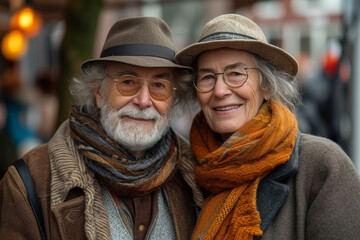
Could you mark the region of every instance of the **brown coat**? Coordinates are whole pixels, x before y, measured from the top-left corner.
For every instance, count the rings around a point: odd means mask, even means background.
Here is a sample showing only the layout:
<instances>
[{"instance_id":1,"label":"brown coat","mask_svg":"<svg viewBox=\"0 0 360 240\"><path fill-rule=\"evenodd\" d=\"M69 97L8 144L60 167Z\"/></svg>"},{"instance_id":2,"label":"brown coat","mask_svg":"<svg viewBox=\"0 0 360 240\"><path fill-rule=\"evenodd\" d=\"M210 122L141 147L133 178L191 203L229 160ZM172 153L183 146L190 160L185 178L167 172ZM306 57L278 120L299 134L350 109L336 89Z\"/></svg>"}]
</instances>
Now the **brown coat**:
<instances>
[{"instance_id":1,"label":"brown coat","mask_svg":"<svg viewBox=\"0 0 360 240\"><path fill-rule=\"evenodd\" d=\"M288 240L292 239L303 240L326 240L349 239L360 239L360 179L351 161L338 145L326 139L309 135L302 134L292 157L294 161L290 161L286 169L278 169L277 173L264 180L259 186L257 203L261 209L260 213L262 221L263 235L260 239L265 240Z\"/></svg>"},{"instance_id":2,"label":"brown coat","mask_svg":"<svg viewBox=\"0 0 360 240\"><path fill-rule=\"evenodd\" d=\"M43 212L47 238L52 240L61 239L85 239L84 221L85 197L83 191L77 188L71 190L64 201L51 210L51 174L49 160L48 145L43 145L34 149L23 157L28 166L31 174L34 180L36 190L41 203ZM27 199L27 193L20 177L15 167L11 166L3 178L0 183L0 239L41 239L35 217ZM168 194L171 212L175 226L176 235L178 239L186 240L190 238L195 222L195 217L191 190L184 180L179 172L164 186Z\"/></svg>"}]
</instances>

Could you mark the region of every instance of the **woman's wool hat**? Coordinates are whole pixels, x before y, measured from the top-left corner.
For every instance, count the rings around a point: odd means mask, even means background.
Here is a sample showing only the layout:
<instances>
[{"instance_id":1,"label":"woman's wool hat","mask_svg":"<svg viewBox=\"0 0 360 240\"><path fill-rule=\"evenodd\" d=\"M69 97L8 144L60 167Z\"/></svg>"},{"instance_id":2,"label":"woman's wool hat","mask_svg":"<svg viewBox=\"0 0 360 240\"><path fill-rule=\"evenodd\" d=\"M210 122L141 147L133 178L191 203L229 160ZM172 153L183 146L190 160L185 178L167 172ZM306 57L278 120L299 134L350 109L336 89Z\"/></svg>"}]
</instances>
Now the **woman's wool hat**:
<instances>
[{"instance_id":1,"label":"woman's wool hat","mask_svg":"<svg viewBox=\"0 0 360 240\"><path fill-rule=\"evenodd\" d=\"M251 20L243 16L235 14L225 14L215 18L206 24L200 36L198 43L195 43L185 48L178 53L175 58L176 62L183 65L191 66L198 55L205 51L218 49L221 48L229 48L247 51L258 55L270 62L276 69L284 71L294 77L298 71L298 64L294 57L282 49L268 43L265 35L259 26Z\"/></svg>"},{"instance_id":2,"label":"woman's wool hat","mask_svg":"<svg viewBox=\"0 0 360 240\"><path fill-rule=\"evenodd\" d=\"M143 67L168 67L192 69L188 67L179 65L174 62L175 53L176 55L174 40L169 26L161 19L154 17L131 17L118 20L110 29L105 41L100 57L98 58L88 60L82 63L81 67L83 71L92 63L99 62L118 62Z\"/></svg>"}]
</instances>

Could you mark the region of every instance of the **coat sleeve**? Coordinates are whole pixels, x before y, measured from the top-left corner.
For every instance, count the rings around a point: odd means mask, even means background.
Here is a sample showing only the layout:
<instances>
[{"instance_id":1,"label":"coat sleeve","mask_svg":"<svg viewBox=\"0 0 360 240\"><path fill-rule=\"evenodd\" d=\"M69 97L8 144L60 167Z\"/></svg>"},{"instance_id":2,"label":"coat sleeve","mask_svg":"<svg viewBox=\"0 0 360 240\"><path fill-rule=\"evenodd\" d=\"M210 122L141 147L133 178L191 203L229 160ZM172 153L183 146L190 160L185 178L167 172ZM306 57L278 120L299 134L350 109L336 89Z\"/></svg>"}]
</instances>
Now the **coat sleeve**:
<instances>
[{"instance_id":1,"label":"coat sleeve","mask_svg":"<svg viewBox=\"0 0 360 240\"><path fill-rule=\"evenodd\" d=\"M35 216L28 200L26 189L17 171L14 166L11 166L3 177L0 182L0 239L15 239L19 240L24 239L41 239L40 231L39 231Z\"/></svg>"},{"instance_id":2,"label":"coat sleeve","mask_svg":"<svg viewBox=\"0 0 360 240\"><path fill-rule=\"evenodd\" d=\"M352 162L349 158L338 145L328 140L308 142L311 154L307 154L307 163L304 167L307 173L302 180L307 182L308 191L307 195L308 201L307 211L305 223L305 239L309 240L336 239L360 239L360 179Z\"/></svg>"}]
</instances>

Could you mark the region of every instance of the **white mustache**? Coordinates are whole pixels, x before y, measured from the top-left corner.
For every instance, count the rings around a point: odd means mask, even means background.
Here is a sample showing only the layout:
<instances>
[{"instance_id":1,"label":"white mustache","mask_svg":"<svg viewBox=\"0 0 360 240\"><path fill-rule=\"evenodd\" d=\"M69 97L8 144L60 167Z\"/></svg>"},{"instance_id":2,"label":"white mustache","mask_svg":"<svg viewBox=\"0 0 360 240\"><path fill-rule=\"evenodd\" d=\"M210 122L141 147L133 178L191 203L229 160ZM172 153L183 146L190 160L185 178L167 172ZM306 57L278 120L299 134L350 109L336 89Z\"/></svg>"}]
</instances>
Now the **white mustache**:
<instances>
[{"instance_id":1,"label":"white mustache","mask_svg":"<svg viewBox=\"0 0 360 240\"><path fill-rule=\"evenodd\" d=\"M117 116L120 118L125 116L133 118L149 120L158 120L162 117L161 116L154 108L149 108L142 110L137 108L131 107L133 106L126 105L117 111Z\"/></svg>"}]
</instances>

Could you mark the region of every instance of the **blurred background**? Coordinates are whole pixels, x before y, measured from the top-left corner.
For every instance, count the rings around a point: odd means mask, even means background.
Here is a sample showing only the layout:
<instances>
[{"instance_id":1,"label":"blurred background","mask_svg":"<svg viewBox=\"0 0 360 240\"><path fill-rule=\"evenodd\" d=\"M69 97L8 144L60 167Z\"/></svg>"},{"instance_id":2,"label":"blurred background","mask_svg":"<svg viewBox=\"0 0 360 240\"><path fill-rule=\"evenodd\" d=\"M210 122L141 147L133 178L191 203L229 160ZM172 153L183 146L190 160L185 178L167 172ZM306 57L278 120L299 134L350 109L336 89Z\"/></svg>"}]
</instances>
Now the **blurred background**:
<instances>
[{"instance_id":1,"label":"blurred background","mask_svg":"<svg viewBox=\"0 0 360 240\"><path fill-rule=\"evenodd\" d=\"M70 106L73 102L68 91L69 80L80 72L80 63L89 58L98 57L107 33L112 24L118 19L133 16L155 16L164 19L172 29L178 50L196 41L205 23L216 16L226 13L238 13L249 17L261 26L267 36L269 42L286 50L298 60L300 69L297 79L301 82L303 99L297 113L300 128L302 132L327 137L338 143L353 161L359 172L360 166L360 76L359 72L360 40L359 0L0 0L0 39L1 43L0 64L0 177L12 162L34 147L49 140L60 123L67 118ZM199 109L189 106L184 110L176 109L177 117L171 124L176 130L187 138L192 118Z\"/></svg>"}]
</instances>

